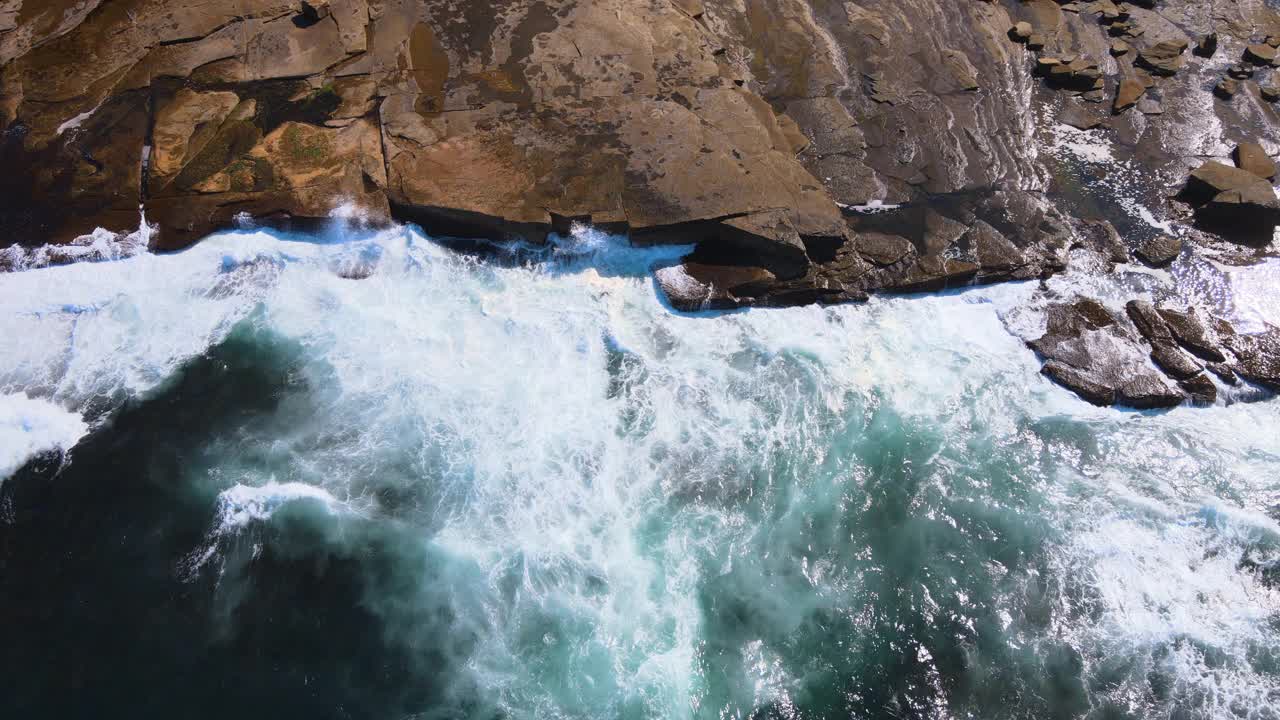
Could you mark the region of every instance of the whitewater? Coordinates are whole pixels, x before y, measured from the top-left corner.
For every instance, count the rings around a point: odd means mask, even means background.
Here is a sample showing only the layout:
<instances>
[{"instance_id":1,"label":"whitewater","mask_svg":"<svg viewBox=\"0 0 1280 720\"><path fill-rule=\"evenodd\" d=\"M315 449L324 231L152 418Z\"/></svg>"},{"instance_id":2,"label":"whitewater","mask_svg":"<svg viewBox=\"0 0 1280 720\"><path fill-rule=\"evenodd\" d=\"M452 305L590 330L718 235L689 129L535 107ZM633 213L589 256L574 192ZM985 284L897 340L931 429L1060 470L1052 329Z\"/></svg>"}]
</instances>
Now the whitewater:
<instances>
[{"instance_id":1,"label":"whitewater","mask_svg":"<svg viewBox=\"0 0 1280 720\"><path fill-rule=\"evenodd\" d=\"M1043 304L1078 291L1118 304L1159 279L1136 271L1114 279L1080 269L1051 280L839 306L681 315L665 305L653 271L673 265L688 248L639 248L587 228L545 246L441 244L412 226L376 230L342 224L312 237L248 229L216 235L179 254L133 253L0 275L0 526L6 564L3 676L18 707L42 697L48 669L70 661L82 694L57 700L68 717L92 700L122 717L178 707L186 717L244 716L246 707L276 717L458 718L1052 718L1279 718L1280 692L1280 403L1226 387L1217 406L1154 412L1092 407L1046 379L1025 341L1043 331ZM1186 277L1212 297L1235 298L1234 319L1280 322L1272 293L1275 266Z\"/></svg>"}]
</instances>

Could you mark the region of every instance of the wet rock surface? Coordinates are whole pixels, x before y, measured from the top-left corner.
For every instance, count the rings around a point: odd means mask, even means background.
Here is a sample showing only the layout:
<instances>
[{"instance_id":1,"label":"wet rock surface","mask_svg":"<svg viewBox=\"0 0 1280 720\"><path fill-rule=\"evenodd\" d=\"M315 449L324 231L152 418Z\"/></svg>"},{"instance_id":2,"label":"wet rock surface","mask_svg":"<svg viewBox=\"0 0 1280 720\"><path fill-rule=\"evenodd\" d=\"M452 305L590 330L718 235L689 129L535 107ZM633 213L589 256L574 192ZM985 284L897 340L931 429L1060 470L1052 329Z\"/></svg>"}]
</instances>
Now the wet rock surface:
<instances>
[{"instance_id":1,"label":"wet rock surface","mask_svg":"<svg viewBox=\"0 0 1280 720\"><path fill-rule=\"evenodd\" d=\"M1090 246L1115 265L1135 255L1157 266L1203 251L1236 263L1274 254L1274 154L1280 152L1274 52L1280 13L1264 0L1058 3L1047 0L907 0L830 3L807 0L336 0L309 4L294 0L3 0L0 7L0 157L11 171L0 178L0 226L16 244L68 243L99 227L118 232L137 228L139 207L155 225L154 247L173 250L246 218L295 226L324 219L343 202L371 221L410 220L439 236L540 239L581 221L631 236L632 242L693 244L682 265L658 273L658 284L678 310L858 301L875 292L929 292L991 282L1038 279L1065 269L1072 247ZM1078 161L1077 146L1092 143L1142 184L1139 200L1163 221L1143 224L1116 201L1117 173ZM1064 126L1086 137L1056 146Z\"/></svg>"},{"instance_id":2,"label":"wet rock surface","mask_svg":"<svg viewBox=\"0 0 1280 720\"><path fill-rule=\"evenodd\" d=\"M1138 409L1169 408L1183 403L1212 404L1218 398L1218 383L1228 386L1238 384L1238 377L1272 391L1280 389L1280 328L1268 327L1261 333L1242 334L1222 318L1206 317L1200 310L1157 306L1146 300L1131 300L1120 313L1092 298L1079 298L1073 301L1051 304L1047 309L1047 326L1043 335L1027 344L1044 359L1043 374L1092 403L1101 406L1118 405Z\"/></svg>"},{"instance_id":3,"label":"wet rock surface","mask_svg":"<svg viewBox=\"0 0 1280 720\"><path fill-rule=\"evenodd\" d=\"M1048 310L1048 326L1045 334L1029 345L1045 358L1044 373L1090 402L1102 406L1118 404L1141 409L1176 406L1184 400L1183 395L1147 362L1136 333L1099 302L1083 298L1073 303L1053 305Z\"/></svg>"}]
</instances>

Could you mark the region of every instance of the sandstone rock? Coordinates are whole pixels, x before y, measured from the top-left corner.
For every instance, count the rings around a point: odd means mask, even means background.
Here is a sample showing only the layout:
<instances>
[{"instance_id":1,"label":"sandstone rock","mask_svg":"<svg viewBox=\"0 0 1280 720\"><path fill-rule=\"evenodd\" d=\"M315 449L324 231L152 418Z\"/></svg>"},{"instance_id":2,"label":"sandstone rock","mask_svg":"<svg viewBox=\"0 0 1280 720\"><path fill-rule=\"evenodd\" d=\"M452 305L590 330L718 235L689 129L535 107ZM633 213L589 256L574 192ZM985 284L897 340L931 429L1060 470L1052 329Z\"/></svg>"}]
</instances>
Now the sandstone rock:
<instances>
[{"instance_id":1,"label":"sandstone rock","mask_svg":"<svg viewBox=\"0 0 1280 720\"><path fill-rule=\"evenodd\" d=\"M154 192L162 188L178 174L189 160L200 154L228 116L242 102L234 92L198 92L183 87L170 99L161 103L155 117L148 183Z\"/></svg>"},{"instance_id":2,"label":"sandstone rock","mask_svg":"<svg viewBox=\"0 0 1280 720\"><path fill-rule=\"evenodd\" d=\"M1252 142L1245 142L1238 144L1233 154L1233 158L1240 169L1245 170L1265 179L1274 179L1277 169L1274 161L1259 144Z\"/></svg>"},{"instance_id":3,"label":"sandstone rock","mask_svg":"<svg viewBox=\"0 0 1280 720\"><path fill-rule=\"evenodd\" d=\"M1185 66L1186 58L1184 54L1188 46L1188 41L1180 39L1163 41L1141 51L1138 57L1137 64L1158 75L1171 76L1175 74Z\"/></svg>"},{"instance_id":4,"label":"sandstone rock","mask_svg":"<svg viewBox=\"0 0 1280 720\"><path fill-rule=\"evenodd\" d=\"M1114 103L1113 111L1118 114L1136 105L1142 98L1146 91L1146 87L1136 80L1126 78L1120 81Z\"/></svg>"},{"instance_id":5,"label":"sandstone rock","mask_svg":"<svg viewBox=\"0 0 1280 720\"><path fill-rule=\"evenodd\" d=\"M1192 172L1180 197L1195 206L1201 219L1225 233L1261 234L1269 241L1271 231L1280 221L1280 203L1271 184L1266 180L1249 171L1224 165L1210 160Z\"/></svg>"},{"instance_id":6,"label":"sandstone rock","mask_svg":"<svg viewBox=\"0 0 1280 720\"><path fill-rule=\"evenodd\" d=\"M1269 66L1275 64L1277 57L1277 49L1271 45L1265 44L1254 44L1248 46L1244 53L1244 60L1257 65Z\"/></svg>"},{"instance_id":7,"label":"sandstone rock","mask_svg":"<svg viewBox=\"0 0 1280 720\"><path fill-rule=\"evenodd\" d=\"M1193 0L1166 0L1154 14L1149 3L985 3L927 0L818 3L814 0L629 2L625 0L306 0L110 0L27 0L21 14L5 13L0 2L0 157L11 171L0 179L0 229L23 242L62 241L100 225L116 230L136 227L139 203L159 225L161 247L180 247L244 213L302 225L323 218L339 196L356 200L376 218L414 219L438 235L538 238L582 219L627 233L638 243L692 242L706 279L714 268L759 268L756 281L729 283L734 304L851 300L868 291L916 290L1043 275L1063 267L1074 223L1032 206L1061 170L1037 146L1039 118L1023 114L1048 98L1028 80L1034 70L1048 87L1078 94L1066 119L1085 127L1100 119L1107 71L1147 89L1155 82L1131 63L1181 67L1180 27L1204 27ZM1142 172L1166 176L1194 143L1201 73L1182 73L1136 101L1143 114L1111 121ZM1215 5L1213 26L1238 37L1257 31L1275 34L1273 11L1253 2ZM1232 137L1264 137L1275 121L1220 104L1212 110ZM910 208L871 229L847 211L877 200ZM1266 199L1258 185L1205 199L1199 207L1253 207ZM1033 63L1002 36L1014 25L1011 10L1027 22L1020 37L1055 51Z\"/></svg>"}]
</instances>

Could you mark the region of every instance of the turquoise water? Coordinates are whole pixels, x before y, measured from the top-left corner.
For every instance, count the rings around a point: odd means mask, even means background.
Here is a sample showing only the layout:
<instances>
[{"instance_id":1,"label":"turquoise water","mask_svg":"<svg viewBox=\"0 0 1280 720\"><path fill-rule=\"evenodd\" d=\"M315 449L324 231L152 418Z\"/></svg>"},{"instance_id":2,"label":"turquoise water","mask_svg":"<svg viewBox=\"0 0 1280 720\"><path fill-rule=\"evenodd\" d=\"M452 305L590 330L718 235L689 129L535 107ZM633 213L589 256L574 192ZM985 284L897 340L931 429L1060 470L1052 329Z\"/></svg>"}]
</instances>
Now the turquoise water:
<instances>
[{"instance_id":1,"label":"turquoise water","mask_svg":"<svg viewBox=\"0 0 1280 720\"><path fill-rule=\"evenodd\" d=\"M0 705L6 717L686 718L1280 718L1280 404L1237 391L1215 407L1152 413L1093 408L1043 378L1023 338L1037 335L1047 291L1034 282L850 306L683 316L664 307L650 274L681 250L636 250L586 230L546 250L508 246L478 256L445 248L409 228L300 239L246 231L216 236L187 251L0 275L0 362L0 638ZM1054 293L1104 293L1108 282L1082 273L1053 280Z\"/></svg>"}]
</instances>

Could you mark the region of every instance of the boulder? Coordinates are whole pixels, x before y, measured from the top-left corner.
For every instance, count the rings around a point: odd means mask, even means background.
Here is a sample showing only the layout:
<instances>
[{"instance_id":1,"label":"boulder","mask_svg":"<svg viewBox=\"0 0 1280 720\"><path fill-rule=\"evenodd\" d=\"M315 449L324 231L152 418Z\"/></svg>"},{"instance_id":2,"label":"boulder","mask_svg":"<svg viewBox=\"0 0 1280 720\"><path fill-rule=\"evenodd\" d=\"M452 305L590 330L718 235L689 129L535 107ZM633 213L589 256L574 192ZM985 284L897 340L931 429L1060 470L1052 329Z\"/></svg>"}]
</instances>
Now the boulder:
<instances>
[{"instance_id":1,"label":"boulder","mask_svg":"<svg viewBox=\"0 0 1280 720\"><path fill-rule=\"evenodd\" d=\"M1240 85L1237 80L1230 78L1222 78L1219 82L1215 84L1213 91L1216 96L1224 100L1232 100L1239 91Z\"/></svg>"},{"instance_id":2,"label":"boulder","mask_svg":"<svg viewBox=\"0 0 1280 720\"><path fill-rule=\"evenodd\" d=\"M1244 52L1244 60L1256 65L1269 66L1275 64L1277 57L1277 48L1265 43L1260 43L1247 46Z\"/></svg>"},{"instance_id":3,"label":"boulder","mask_svg":"<svg viewBox=\"0 0 1280 720\"><path fill-rule=\"evenodd\" d=\"M1204 36L1197 43L1194 51L1196 55L1206 58L1211 58L1216 54L1219 44L1219 35L1215 32Z\"/></svg>"},{"instance_id":4,"label":"boulder","mask_svg":"<svg viewBox=\"0 0 1280 720\"><path fill-rule=\"evenodd\" d=\"M1216 329L1224 344L1236 358L1232 368L1239 376L1274 391L1280 392L1280 328L1268 325L1263 332L1251 334L1239 333L1227 323L1218 320Z\"/></svg>"},{"instance_id":5,"label":"boulder","mask_svg":"<svg viewBox=\"0 0 1280 720\"><path fill-rule=\"evenodd\" d=\"M1187 393L1192 403L1203 406L1213 405L1217 399L1217 387L1207 374L1202 372L1190 378L1179 382L1179 387Z\"/></svg>"},{"instance_id":6,"label":"boulder","mask_svg":"<svg viewBox=\"0 0 1280 720\"><path fill-rule=\"evenodd\" d=\"M1192 172L1180 197L1197 208L1198 218L1225 235L1239 234L1269 240L1273 228L1280 223L1280 203L1270 182L1247 170L1233 167L1214 161L1208 161Z\"/></svg>"},{"instance_id":7,"label":"boulder","mask_svg":"<svg viewBox=\"0 0 1280 720\"><path fill-rule=\"evenodd\" d=\"M1255 73L1255 69L1251 66L1244 64L1234 64L1229 67L1227 72L1230 78L1241 80L1252 78Z\"/></svg>"},{"instance_id":8,"label":"boulder","mask_svg":"<svg viewBox=\"0 0 1280 720\"><path fill-rule=\"evenodd\" d=\"M1174 75L1185 66L1186 60L1185 52L1189 44L1185 39L1163 41L1141 51L1136 62L1140 66L1157 75L1170 76Z\"/></svg>"},{"instance_id":9,"label":"boulder","mask_svg":"<svg viewBox=\"0 0 1280 720\"><path fill-rule=\"evenodd\" d=\"M1046 75L1047 82L1052 86L1060 88L1085 91L1104 89L1105 81L1097 63L1084 58L1078 58L1068 62L1064 61L1047 66Z\"/></svg>"},{"instance_id":10,"label":"boulder","mask_svg":"<svg viewBox=\"0 0 1280 720\"><path fill-rule=\"evenodd\" d=\"M1139 332L1151 347L1151 360L1170 377L1180 381L1185 381L1201 373L1204 368L1180 349L1164 320L1151 303L1140 300L1133 300L1126 305L1126 313Z\"/></svg>"},{"instance_id":11,"label":"boulder","mask_svg":"<svg viewBox=\"0 0 1280 720\"><path fill-rule=\"evenodd\" d=\"M709 265L693 261L687 261L674 266L658 270L654 273L658 283L673 308L683 312L730 309L749 305L775 283L778 278L766 269L760 267Z\"/></svg>"},{"instance_id":12,"label":"boulder","mask_svg":"<svg viewBox=\"0 0 1280 720\"><path fill-rule=\"evenodd\" d=\"M1238 168L1245 170L1262 178L1269 179L1275 178L1277 170L1275 162L1259 144L1254 142L1245 142L1238 144L1232 156Z\"/></svg>"}]
</instances>

